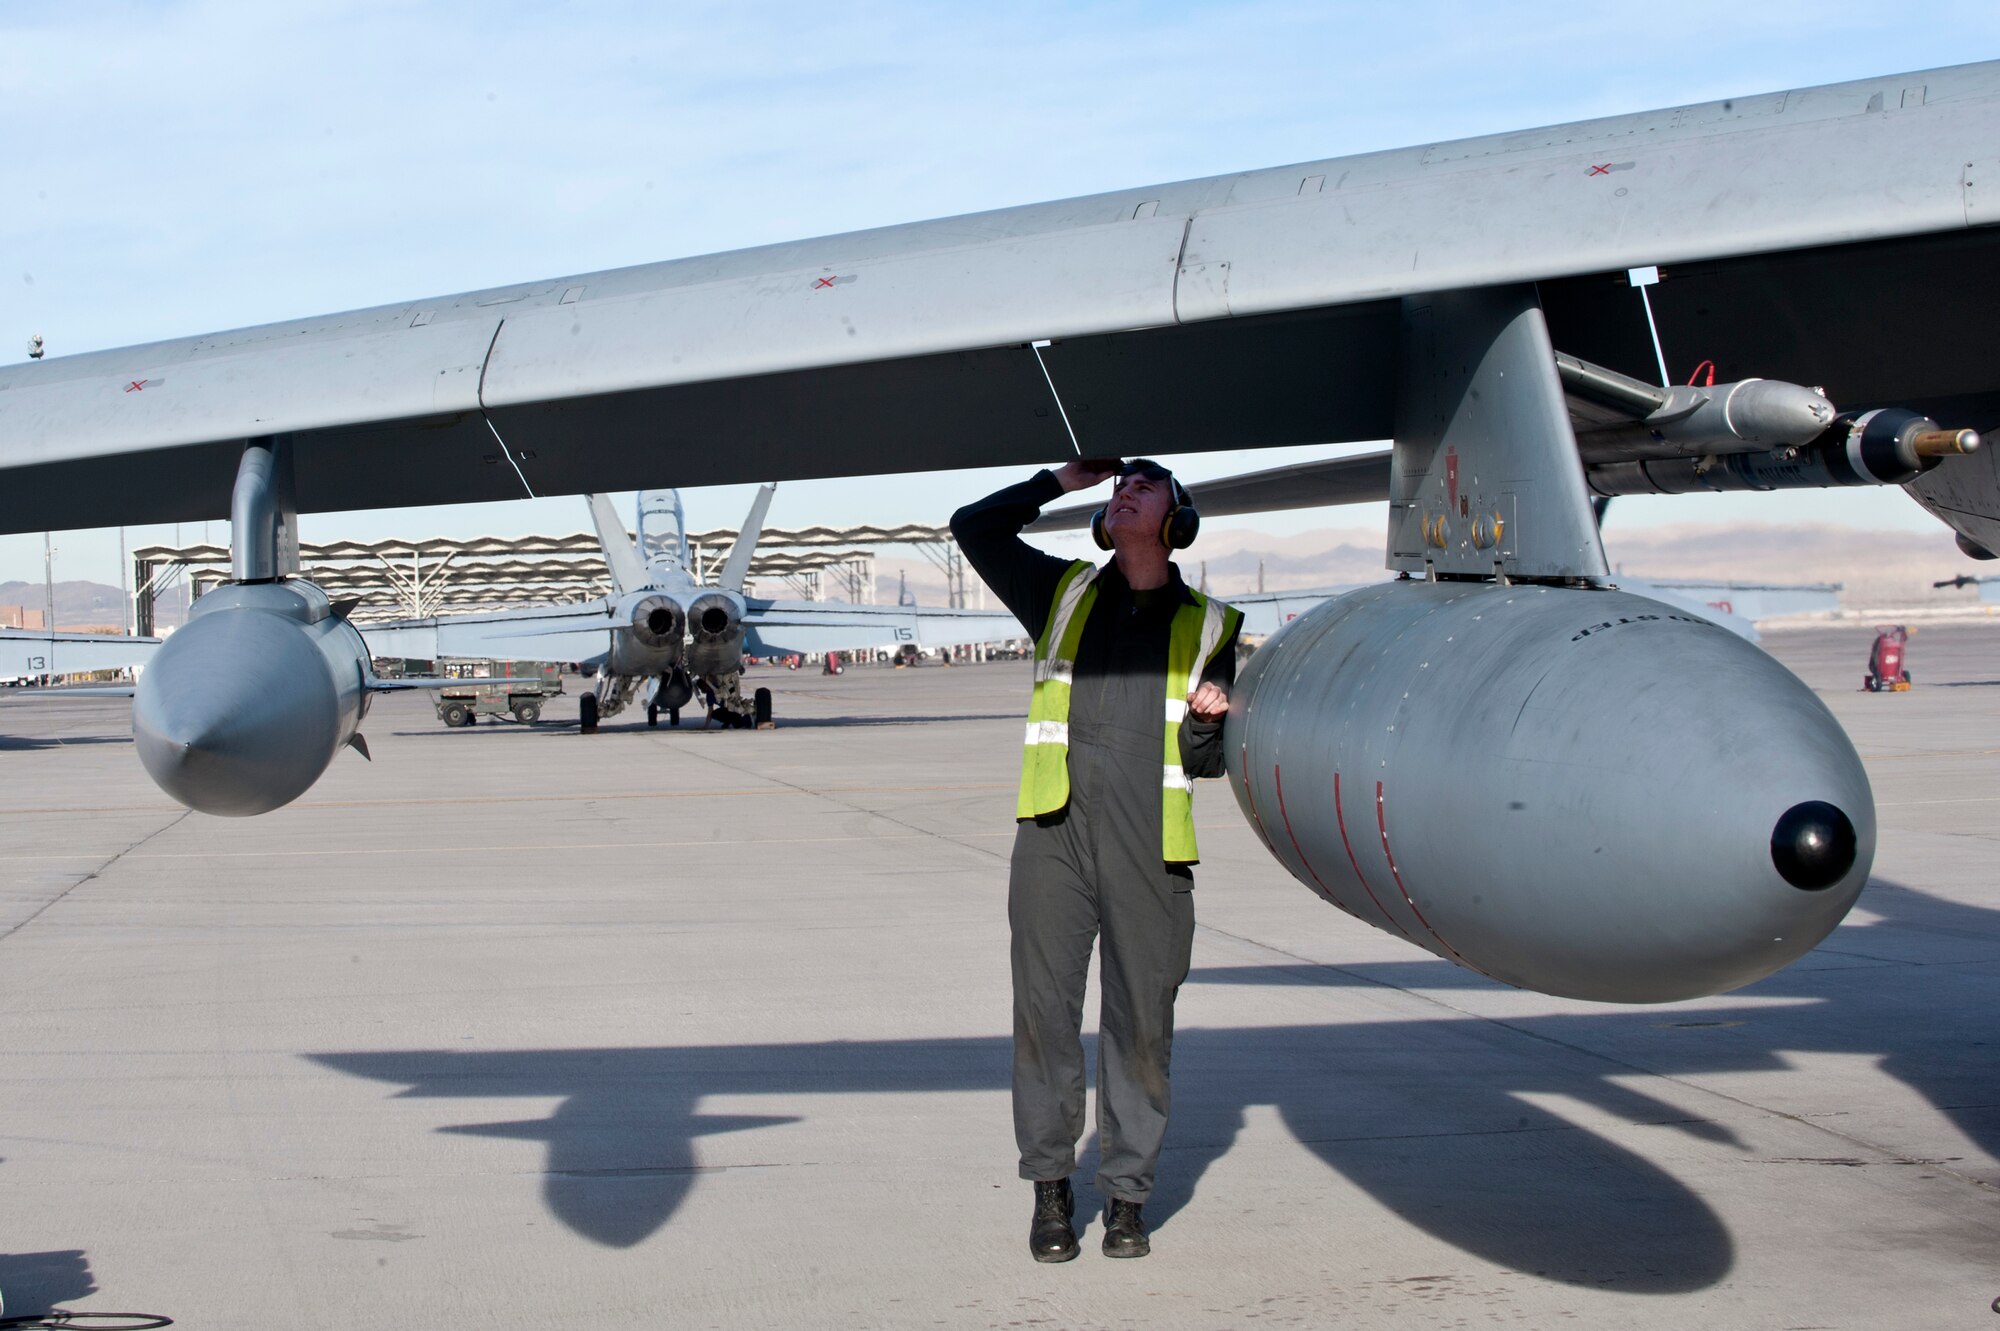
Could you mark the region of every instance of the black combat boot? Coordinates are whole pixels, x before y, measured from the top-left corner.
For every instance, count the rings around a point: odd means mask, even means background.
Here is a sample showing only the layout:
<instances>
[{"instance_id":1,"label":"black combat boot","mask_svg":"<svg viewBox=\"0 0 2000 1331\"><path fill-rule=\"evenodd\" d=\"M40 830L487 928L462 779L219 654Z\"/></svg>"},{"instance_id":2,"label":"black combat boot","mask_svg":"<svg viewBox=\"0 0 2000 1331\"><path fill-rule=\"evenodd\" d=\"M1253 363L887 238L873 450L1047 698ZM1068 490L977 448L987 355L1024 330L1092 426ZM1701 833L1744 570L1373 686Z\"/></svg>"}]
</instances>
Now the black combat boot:
<instances>
[{"instance_id":1,"label":"black combat boot","mask_svg":"<svg viewBox=\"0 0 2000 1331\"><path fill-rule=\"evenodd\" d=\"M1143 1221L1141 1204L1113 1198L1108 1202L1104 1216L1105 1230L1102 1246L1103 1254L1113 1258L1133 1258L1147 1256L1150 1251L1150 1243Z\"/></svg>"},{"instance_id":2,"label":"black combat boot","mask_svg":"<svg viewBox=\"0 0 2000 1331\"><path fill-rule=\"evenodd\" d=\"M1035 1181L1035 1208L1031 1227L1030 1248L1035 1261L1047 1263L1065 1262L1077 1257L1079 1249L1073 1225L1074 1201L1070 1181L1065 1179L1056 1181Z\"/></svg>"}]
</instances>

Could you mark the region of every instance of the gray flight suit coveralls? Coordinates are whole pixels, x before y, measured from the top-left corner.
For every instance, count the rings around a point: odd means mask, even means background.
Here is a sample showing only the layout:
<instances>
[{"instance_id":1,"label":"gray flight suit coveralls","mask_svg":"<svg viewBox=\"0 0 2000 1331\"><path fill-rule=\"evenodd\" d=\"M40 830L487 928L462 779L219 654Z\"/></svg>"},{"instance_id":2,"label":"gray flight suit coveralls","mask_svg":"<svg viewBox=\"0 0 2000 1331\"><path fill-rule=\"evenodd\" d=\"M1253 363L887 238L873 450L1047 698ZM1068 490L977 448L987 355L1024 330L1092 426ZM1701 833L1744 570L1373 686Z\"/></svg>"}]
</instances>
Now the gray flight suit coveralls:
<instances>
[{"instance_id":1,"label":"gray flight suit coveralls","mask_svg":"<svg viewBox=\"0 0 2000 1331\"><path fill-rule=\"evenodd\" d=\"M1194 921L1191 866L1163 862L1162 789L1168 639L1175 609L1192 599L1176 567L1164 588L1133 592L1113 562L1097 575L1098 594L1078 644L1068 723L1069 804L1059 812L1018 822L1009 885L1014 1017L1013 1105L1021 1177L1042 1182L1070 1177L1084 1125L1085 1075L1080 1025L1091 951L1101 934L1102 998L1098 1050L1099 1189L1113 1198L1144 1204L1150 1194L1169 1114L1169 1070L1175 997L1189 969ZM1031 634L1038 639L1052 611L1057 584L1071 562L1032 548L1018 536L1044 505L1065 492L1047 470L956 512L950 528L969 562ZM1223 773L1221 724L1187 716L1180 729L1183 767L1190 779ZM1227 688L1235 678L1235 635L1230 636L1202 675Z\"/></svg>"}]
</instances>

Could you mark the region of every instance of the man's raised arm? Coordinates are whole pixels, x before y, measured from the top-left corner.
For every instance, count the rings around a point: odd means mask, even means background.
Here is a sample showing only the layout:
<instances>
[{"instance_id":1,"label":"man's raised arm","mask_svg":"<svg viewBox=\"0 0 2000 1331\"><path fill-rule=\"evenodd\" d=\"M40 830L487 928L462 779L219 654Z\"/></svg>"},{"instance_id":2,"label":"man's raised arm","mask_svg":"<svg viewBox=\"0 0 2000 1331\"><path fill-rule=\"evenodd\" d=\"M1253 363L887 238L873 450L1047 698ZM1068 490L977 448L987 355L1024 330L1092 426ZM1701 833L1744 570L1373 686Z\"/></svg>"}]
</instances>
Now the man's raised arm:
<instances>
[{"instance_id":1,"label":"man's raised arm","mask_svg":"<svg viewBox=\"0 0 2000 1331\"><path fill-rule=\"evenodd\" d=\"M1039 514L1041 508L1059 495L1099 484L1117 472L1118 460L1076 460L1055 471L1046 470L957 510L950 522L953 536L973 568L1029 632L1037 638L1045 625L1059 580L1071 562L1036 549L1021 539L1020 531Z\"/></svg>"}]
</instances>

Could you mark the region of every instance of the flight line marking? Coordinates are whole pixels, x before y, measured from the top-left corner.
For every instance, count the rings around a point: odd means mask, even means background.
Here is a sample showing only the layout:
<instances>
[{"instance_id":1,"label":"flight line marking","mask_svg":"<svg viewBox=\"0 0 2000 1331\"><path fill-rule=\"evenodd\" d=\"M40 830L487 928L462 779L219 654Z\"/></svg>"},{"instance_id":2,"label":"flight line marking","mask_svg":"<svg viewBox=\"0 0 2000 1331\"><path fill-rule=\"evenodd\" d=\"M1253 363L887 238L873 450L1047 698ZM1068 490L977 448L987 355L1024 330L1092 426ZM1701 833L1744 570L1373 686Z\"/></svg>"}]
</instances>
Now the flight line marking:
<instances>
[{"instance_id":1,"label":"flight line marking","mask_svg":"<svg viewBox=\"0 0 2000 1331\"><path fill-rule=\"evenodd\" d=\"M604 851L624 849L697 849L701 847L778 844L808 844L902 840L955 840L1009 838L1017 834L1011 827L1004 830L957 833L931 832L886 833L879 835L778 838L760 837L699 842L677 841L558 843L532 843L516 845L475 844L373 848L348 847L308 850L197 851L124 854L120 859L160 860L230 858L241 859L358 856L439 853L460 854L485 852L506 853L533 851ZM94 860L101 858L101 851L81 851L62 854L32 854L0 856L0 865L43 861ZM1234 821L1198 825L1198 831L1225 832L1239 826Z\"/></svg>"},{"instance_id":2,"label":"flight line marking","mask_svg":"<svg viewBox=\"0 0 2000 1331\"><path fill-rule=\"evenodd\" d=\"M333 801L298 801L286 807L296 809L329 809L398 806L448 806L617 800L732 798L755 796L793 796L826 793L901 793L934 791L1015 790L1017 783L991 782L979 783L807 788L781 785L774 788L727 790L634 792L627 791L580 794ZM23 814L49 814L163 811L173 806L148 803L144 805L17 807L10 811Z\"/></svg>"}]
</instances>

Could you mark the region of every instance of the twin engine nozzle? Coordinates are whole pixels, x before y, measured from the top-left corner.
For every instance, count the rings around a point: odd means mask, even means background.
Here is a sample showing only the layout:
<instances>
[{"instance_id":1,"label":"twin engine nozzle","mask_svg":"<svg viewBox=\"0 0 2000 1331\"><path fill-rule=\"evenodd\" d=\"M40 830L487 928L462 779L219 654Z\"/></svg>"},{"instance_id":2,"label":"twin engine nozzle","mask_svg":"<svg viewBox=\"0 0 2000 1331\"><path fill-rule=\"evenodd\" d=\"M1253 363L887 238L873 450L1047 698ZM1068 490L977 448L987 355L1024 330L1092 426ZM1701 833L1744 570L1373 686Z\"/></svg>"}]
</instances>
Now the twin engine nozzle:
<instances>
[{"instance_id":1,"label":"twin engine nozzle","mask_svg":"<svg viewBox=\"0 0 2000 1331\"><path fill-rule=\"evenodd\" d=\"M688 665L693 674L714 676L740 670L744 636L741 601L729 593L721 591L709 591L696 598L689 608L688 615L691 642L688 655Z\"/></svg>"},{"instance_id":2,"label":"twin engine nozzle","mask_svg":"<svg viewBox=\"0 0 2000 1331\"><path fill-rule=\"evenodd\" d=\"M684 639L687 620L686 612L672 598L652 593L640 599L632 606L629 618L633 634L640 644L655 650L677 649Z\"/></svg>"}]
</instances>

